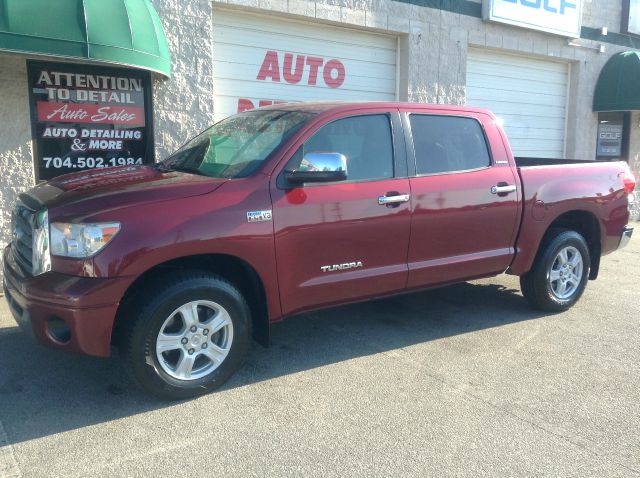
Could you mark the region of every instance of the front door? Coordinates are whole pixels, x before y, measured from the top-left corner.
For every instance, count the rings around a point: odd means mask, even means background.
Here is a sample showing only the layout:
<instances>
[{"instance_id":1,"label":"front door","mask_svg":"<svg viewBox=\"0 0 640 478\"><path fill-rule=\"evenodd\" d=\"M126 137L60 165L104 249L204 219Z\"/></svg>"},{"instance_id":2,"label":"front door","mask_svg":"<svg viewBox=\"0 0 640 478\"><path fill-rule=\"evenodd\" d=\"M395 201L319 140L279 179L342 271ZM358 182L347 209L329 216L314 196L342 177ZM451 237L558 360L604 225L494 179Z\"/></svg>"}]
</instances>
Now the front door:
<instances>
[{"instance_id":1,"label":"front door","mask_svg":"<svg viewBox=\"0 0 640 478\"><path fill-rule=\"evenodd\" d=\"M412 198L412 215L411 240L408 257L409 273L408 288L416 288L500 273L507 268L514 254L514 245L519 215L518 198L520 194L519 181L507 160L505 149L495 130L491 131L495 140L494 157L490 155L485 133L480 122L475 117L420 114L410 113L406 122L413 138L416 174L411 178Z\"/></svg>"},{"instance_id":2,"label":"front door","mask_svg":"<svg viewBox=\"0 0 640 478\"><path fill-rule=\"evenodd\" d=\"M304 169L304 154L319 152L334 152L343 154L347 159L347 180L338 182L283 186L281 177L272 181L273 217L281 303L284 315L311 308L370 297L402 290L406 287L410 221L409 182L405 174L398 174L398 164L406 163L405 148L398 114L385 111L369 111L365 114L336 119L322 126L309 135L284 168L290 170Z\"/></svg>"}]
</instances>

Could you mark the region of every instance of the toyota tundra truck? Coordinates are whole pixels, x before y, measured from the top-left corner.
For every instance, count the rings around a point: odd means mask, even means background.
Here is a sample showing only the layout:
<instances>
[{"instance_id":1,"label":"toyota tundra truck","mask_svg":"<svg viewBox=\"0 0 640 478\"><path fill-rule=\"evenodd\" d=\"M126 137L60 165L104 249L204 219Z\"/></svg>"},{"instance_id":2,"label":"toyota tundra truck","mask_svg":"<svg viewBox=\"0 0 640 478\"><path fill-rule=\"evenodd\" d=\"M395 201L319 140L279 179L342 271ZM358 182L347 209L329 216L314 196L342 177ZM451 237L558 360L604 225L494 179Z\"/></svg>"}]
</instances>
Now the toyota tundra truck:
<instances>
[{"instance_id":1,"label":"toyota tundra truck","mask_svg":"<svg viewBox=\"0 0 640 478\"><path fill-rule=\"evenodd\" d=\"M270 323L313 309L372 299L505 273L519 275L523 296L533 307L552 312L567 310L581 297L588 280L597 279L601 258L626 244L630 238L628 199L636 183L626 163L514 157L499 121L491 112L476 108L395 103L329 103L279 105L243 112L216 123L163 161L150 165L133 165L72 173L41 184L21 195L13 213L13 239L4 251L4 293L17 323L45 346L106 358L115 346L135 381L146 391L170 400L191 397L218 388L242 364L253 336L259 343L268 344Z\"/></svg>"}]
</instances>

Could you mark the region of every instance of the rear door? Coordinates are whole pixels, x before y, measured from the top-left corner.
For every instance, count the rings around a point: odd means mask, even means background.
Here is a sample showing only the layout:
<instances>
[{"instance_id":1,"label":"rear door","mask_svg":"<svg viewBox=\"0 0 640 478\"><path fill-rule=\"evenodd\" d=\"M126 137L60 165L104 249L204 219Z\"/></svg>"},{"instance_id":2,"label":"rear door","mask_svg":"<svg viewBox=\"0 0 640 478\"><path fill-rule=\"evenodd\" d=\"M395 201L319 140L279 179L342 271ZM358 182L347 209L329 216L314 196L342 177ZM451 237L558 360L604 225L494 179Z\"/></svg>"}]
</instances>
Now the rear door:
<instances>
[{"instance_id":1,"label":"rear door","mask_svg":"<svg viewBox=\"0 0 640 478\"><path fill-rule=\"evenodd\" d=\"M404 119L409 136L411 167L415 169L411 178L412 200L411 238L408 257L409 274L408 287L419 287L503 272L508 266L514 254L514 244L519 212L519 181L509 163L502 140L489 117L487 122L494 130L486 131L479 117L459 115L455 112L432 114L408 111ZM493 141L490 149L488 139Z\"/></svg>"},{"instance_id":2,"label":"rear door","mask_svg":"<svg viewBox=\"0 0 640 478\"><path fill-rule=\"evenodd\" d=\"M406 287L410 223L409 182L406 173L406 149L398 112L367 110L365 113L332 119L302 139L285 169L298 169L304 154L315 152L338 152L347 157L347 181L307 184L298 187L284 186L281 174L272 180L273 215L281 302L284 315L315 307L370 297L402 290Z\"/></svg>"}]
</instances>

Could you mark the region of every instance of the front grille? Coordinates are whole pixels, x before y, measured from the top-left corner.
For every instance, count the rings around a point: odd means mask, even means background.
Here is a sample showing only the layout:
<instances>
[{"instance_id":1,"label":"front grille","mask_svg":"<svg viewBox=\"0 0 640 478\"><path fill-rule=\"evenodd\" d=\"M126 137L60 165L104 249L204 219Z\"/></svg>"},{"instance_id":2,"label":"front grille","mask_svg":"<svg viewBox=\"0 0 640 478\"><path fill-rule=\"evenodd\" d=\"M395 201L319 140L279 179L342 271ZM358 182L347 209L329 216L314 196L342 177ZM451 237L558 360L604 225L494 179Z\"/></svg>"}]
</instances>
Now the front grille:
<instances>
[{"instance_id":1,"label":"front grille","mask_svg":"<svg viewBox=\"0 0 640 478\"><path fill-rule=\"evenodd\" d=\"M33 269L32 259L33 255L32 246L33 248L33 233L35 218L35 211L29 208L19 200L12 214L12 229L13 233L11 253L16 264L21 268L21 272L26 275L32 275Z\"/></svg>"},{"instance_id":2,"label":"front grille","mask_svg":"<svg viewBox=\"0 0 640 478\"><path fill-rule=\"evenodd\" d=\"M23 313L23 309L13 297L5 285L4 290L4 295L7 302L11 310L16 317L22 317Z\"/></svg>"}]
</instances>

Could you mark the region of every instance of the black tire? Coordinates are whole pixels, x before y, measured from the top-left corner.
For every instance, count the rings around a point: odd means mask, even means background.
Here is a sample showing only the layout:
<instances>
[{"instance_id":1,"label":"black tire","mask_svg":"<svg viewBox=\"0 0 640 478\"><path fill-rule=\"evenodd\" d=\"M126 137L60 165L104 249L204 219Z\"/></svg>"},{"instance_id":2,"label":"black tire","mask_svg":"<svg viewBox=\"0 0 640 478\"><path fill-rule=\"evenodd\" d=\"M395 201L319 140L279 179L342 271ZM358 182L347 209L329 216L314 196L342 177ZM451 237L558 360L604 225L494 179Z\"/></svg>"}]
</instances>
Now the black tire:
<instances>
[{"instance_id":1,"label":"black tire","mask_svg":"<svg viewBox=\"0 0 640 478\"><path fill-rule=\"evenodd\" d=\"M173 400L193 397L207 393L221 386L242 364L249 348L251 323L250 310L244 298L235 286L219 276L203 271L182 271L158 279L141 289L120 320L125 321L122 328L123 333L120 347L122 356L129 373L142 389L160 398ZM165 370L167 364L161 365L156 349L156 340L165 322L179 307L194 301L210 301L219 305L227 312L232 324L230 345L226 356L217 367L205 376L195 379L181 380L173 376ZM187 352L183 350L175 350L182 358ZM197 313L202 316L202 310L196 306ZM207 337L213 343L214 336ZM190 348L189 356L194 353ZM206 337L198 335L202 339Z\"/></svg>"},{"instance_id":2,"label":"black tire","mask_svg":"<svg viewBox=\"0 0 640 478\"><path fill-rule=\"evenodd\" d=\"M531 270L520 278L521 291L529 304L535 308L546 311L558 312L566 310L573 306L580 298L587 284L590 268L590 255L586 241L580 234L574 231L562 230L551 230L545 237L540 247ZM582 257L583 265L579 282L571 294L567 297L559 297L554 291L550 278L551 268L555 265L556 258L560 251L569 247L577 249Z\"/></svg>"}]
</instances>

